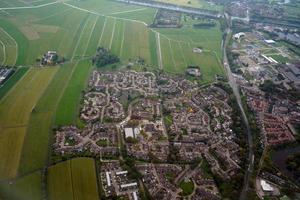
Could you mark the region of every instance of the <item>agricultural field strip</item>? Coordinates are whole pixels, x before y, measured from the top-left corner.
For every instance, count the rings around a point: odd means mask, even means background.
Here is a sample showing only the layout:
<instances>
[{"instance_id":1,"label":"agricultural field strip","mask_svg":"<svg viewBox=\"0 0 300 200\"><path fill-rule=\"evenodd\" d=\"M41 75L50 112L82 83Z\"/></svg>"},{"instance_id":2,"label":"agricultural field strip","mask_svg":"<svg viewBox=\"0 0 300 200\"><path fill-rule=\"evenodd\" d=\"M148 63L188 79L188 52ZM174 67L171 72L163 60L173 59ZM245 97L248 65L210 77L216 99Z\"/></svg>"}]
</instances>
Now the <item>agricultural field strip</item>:
<instances>
[{"instance_id":1,"label":"agricultural field strip","mask_svg":"<svg viewBox=\"0 0 300 200\"><path fill-rule=\"evenodd\" d=\"M97 46L101 46L100 45L103 35L107 22L107 18L105 17L103 26L100 37L98 41L98 42Z\"/></svg>"},{"instance_id":2,"label":"agricultural field strip","mask_svg":"<svg viewBox=\"0 0 300 200\"><path fill-rule=\"evenodd\" d=\"M93 33L95 29L95 28L100 16L98 16L93 25L92 29L90 33L89 38L87 42L87 47L84 52L83 56L85 56L87 52L88 47Z\"/></svg>"},{"instance_id":3,"label":"agricultural field strip","mask_svg":"<svg viewBox=\"0 0 300 200\"><path fill-rule=\"evenodd\" d=\"M124 11L116 12L110 14L110 15L114 15L126 13L135 12L142 11L147 9L149 8L142 8L138 9Z\"/></svg>"},{"instance_id":4,"label":"agricultural field strip","mask_svg":"<svg viewBox=\"0 0 300 200\"><path fill-rule=\"evenodd\" d=\"M182 56L184 61L185 65L187 65L187 61L184 54L183 49L181 45L181 42L178 42Z\"/></svg>"},{"instance_id":5,"label":"agricultural field strip","mask_svg":"<svg viewBox=\"0 0 300 200\"><path fill-rule=\"evenodd\" d=\"M26 9L40 8L45 7L51 5L58 4L56 3L61 3L61 1L54 1L56 2L52 2L39 5L33 6L24 6L8 7L4 7L0 8L0 12L2 10L11 10Z\"/></svg>"},{"instance_id":6,"label":"agricultural field strip","mask_svg":"<svg viewBox=\"0 0 300 200\"><path fill-rule=\"evenodd\" d=\"M0 26L0 31L1 31L7 35L11 40L12 38L12 40L15 44L16 50L16 54L14 64L16 63L18 56L18 45L15 39L2 28Z\"/></svg>"},{"instance_id":7,"label":"agricultural field strip","mask_svg":"<svg viewBox=\"0 0 300 200\"><path fill-rule=\"evenodd\" d=\"M125 27L123 27L123 32L121 44L120 50L120 54L119 54L121 58L122 55L124 42L125 34ZM126 24L122 25L125 26L125 25Z\"/></svg>"},{"instance_id":8,"label":"agricultural field strip","mask_svg":"<svg viewBox=\"0 0 300 200\"><path fill-rule=\"evenodd\" d=\"M27 21L31 23L36 23L43 20L50 19L50 18L58 16L62 14L66 14L67 12L72 10L72 8L68 8L64 10L63 10L47 16L40 18Z\"/></svg>"},{"instance_id":9,"label":"agricultural field strip","mask_svg":"<svg viewBox=\"0 0 300 200\"><path fill-rule=\"evenodd\" d=\"M176 66L175 58L174 57L172 49L170 40L168 38L169 47L171 55L172 61L174 66Z\"/></svg>"},{"instance_id":10,"label":"agricultural field strip","mask_svg":"<svg viewBox=\"0 0 300 200\"><path fill-rule=\"evenodd\" d=\"M114 36L115 28L116 23L116 19L114 19L114 21L112 33L110 42L109 47L109 49L111 49Z\"/></svg>"},{"instance_id":11,"label":"agricultural field strip","mask_svg":"<svg viewBox=\"0 0 300 200\"><path fill-rule=\"evenodd\" d=\"M6 50L5 45L2 41L1 39L0 41L3 51L3 58L2 65L4 65L6 61Z\"/></svg>"},{"instance_id":12,"label":"agricultural field strip","mask_svg":"<svg viewBox=\"0 0 300 200\"><path fill-rule=\"evenodd\" d=\"M160 34L156 32L155 35L156 37L157 47L158 45L157 52L159 59L159 68L162 69L163 67L162 58L161 47L160 38Z\"/></svg>"},{"instance_id":13,"label":"agricultural field strip","mask_svg":"<svg viewBox=\"0 0 300 200\"><path fill-rule=\"evenodd\" d=\"M84 26L81 32L78 40L74 49L71 59L71 61L74 61L75 54L78 48L80 42L82 38L83 33L84 31L83 30L85 30L87 23L88 20L87 20L84 25Z\"/></svg>"},{"instance_id":14,"label":"agricultural field strip","mask_svg":"<svg viewBox=\"0 0 300 200\"><path fill-rule=\"evenodd\" d=\"M75 64L75 65L72 70L71 72L71 76L70 74L68 82L65 86L63 90L64 92L62 92L59 98L60 99L59 102L60 102L63 97L65 92L66 91L70 81L79 62L80 62L80 58ZM85 23L85 24L80 34L79 38L77 42L77 47L82 37L82 34L84 31L88 22L88 19ZM95 27L95 24L93 30L91 30L91 33L90 33L88 41L90 41L93 32ZM87 45L84 51L84 55L86 53L89 45L89 43L87 43ZM76 52L76 47L74 51L73 52L73 56L72 56L73 58ZM96 24L99 18L98 17L95 23ZM102 31L104 28L103 26ZM59 103L57 104L59 105Z\"/></svg>"}]
</instances>

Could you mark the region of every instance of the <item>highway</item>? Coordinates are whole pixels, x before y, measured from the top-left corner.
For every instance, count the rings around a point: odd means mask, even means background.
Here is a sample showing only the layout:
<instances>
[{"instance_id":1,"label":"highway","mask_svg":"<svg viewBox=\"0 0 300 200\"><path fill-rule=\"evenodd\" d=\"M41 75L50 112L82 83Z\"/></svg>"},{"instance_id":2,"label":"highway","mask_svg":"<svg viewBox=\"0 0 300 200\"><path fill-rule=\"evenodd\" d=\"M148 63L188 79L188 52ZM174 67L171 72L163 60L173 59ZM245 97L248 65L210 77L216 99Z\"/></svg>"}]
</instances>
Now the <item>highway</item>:
<instances>
[{"instance_id":1,"label":"highway","mask_svg":"<svg viewBox=\"0 0 300 200\"><path fill-rule=\"evenodd\" d=\"M226 48L229 42L231 35L231 17L226 14L225 13L225 17L229 25L227 26L229 26L226 31L226 38L224 43L223 41L223 64L228 78L228 82L233 91L233 93L235 96L242 115L243 120L246 127L247 134L248 148L249 146L248 153L248 166L246 172L245 170L243 187L239 198L241 200L245 200L249 191L249 183L253 173L254 161L254 151L253 140L249 123L246 114L242 105L242 103L239 89L237 84L234 78L229 65L227 55Z\"/></svg>"}]
</instances>

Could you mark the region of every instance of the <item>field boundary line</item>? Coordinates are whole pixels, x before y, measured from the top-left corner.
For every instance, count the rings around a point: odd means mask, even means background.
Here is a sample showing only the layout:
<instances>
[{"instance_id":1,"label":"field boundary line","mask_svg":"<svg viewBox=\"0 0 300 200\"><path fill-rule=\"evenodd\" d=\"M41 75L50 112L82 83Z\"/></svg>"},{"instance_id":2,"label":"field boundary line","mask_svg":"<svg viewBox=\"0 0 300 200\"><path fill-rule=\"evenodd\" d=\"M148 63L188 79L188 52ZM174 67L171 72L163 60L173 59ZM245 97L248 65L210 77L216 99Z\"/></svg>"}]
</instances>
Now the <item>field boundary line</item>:
<instances>
[{"instance_id":1,"label":"field boundary line","mask_svg":"<svg viewBox=\"0 0 300 200\"><path fill-rule=\"evenodd\" d=\"M29 20L29 22L34 23L44 20L49 19L56 16L63 14L66 14L67 12L72 10L72 8L68 8L64 10L63 10L47 16L40 18L32 20Z\"/></svg>"},{"instance_id":2,"label":"field boundary line","mask_svg":"<svg viewBox=\"0 0 300 200\"><path fill-rule=\"evenodd\" d=\"M14 38L2 28L0 28L0 30L2 30L8 37L12 39L15 44L16 50L16 54L14 64L15 65L17 61L18 57L18 51L19 47L18 49L18 44Z\"/></svg>"},{"instance_id":3,"label":"field boundary line","mask_svg":"<svg viewBox=\"0 0 300 200\"><path fill-rule=\"evenodd\" d=\"M175 60L172 49L170 40L168 38L170 52L171 54L172 60L174 67L176 67Z\"/></svg>"},{"instance_id":4,"label":"field boundary line","mask_svg":"<svg viewBox=\"0 0 300 200\"><path fill-rule=\"evenodd\" d=\"M52 2L44 4L33 6L26 6L14 7L10 7L0 8L0 10L12 10L27 9L31 9L45 7L50 5L54 5L55 4L60 3L60 1L54 1L56 2Z\"/></svg>"},{"instance_id":5,"label":"field boundary line","mask_svg":"<svg viewBox=\"0 0 300 200\"><path fill-rule=\"evenodd\" d=\"M97 16L97 17L94 23L91 31L90 34L89 38L87 42L87 48L86 48L82 57L85 57L86 55L87 50L91 39L93 33L95 29L95 27L98 21L100 16Z\"/></svg>"},{"instance_id":6,"label":"field boundary line","mask_svg":"<svg viewBox=\"0 0 300 200\"><path fill-rule=\"evenodd\" d=\"M97 48L100 46L101 42L104 32L104 29L105 31L107 21L107 17L105 17L104 22L101 33L100 37L98 41Z\"/></svg>"},{"instance_id":7,"label":"field boundary line","mask_svg":"<svg viewBox=\"0 0 300 200\"><path fill-rule=\"evenodd\" d=\"M181 44L181 42L178 42L180 48L181 54L183 58L184 62L186 66L188 65L185 57L184 54Z\"/></svg>"},{"instance_id":8,"label":"field boundary line","mask_svg":"<svg viewBox=\"0 0 300 200\"><path fill-rule=\"evenodd\" d=\"M122 57L123 49L125 34L126 25L125 21L121 21L123 22L123 27L122 25L123 29L123 32L121 44L120 51L120 57Z\"/></svg>"},{"instance_id":9,"label":"field boundary line","mask_svg":"<svg viewBox=\"0 0 300 200\"><path fill-rule=\"evenodd\" d=\"M111 50L113 40L114 36L115 28L116 23L116 19L114 19L114 21L112 33L109 46L109 50Z\"/></svg>"},{"instance_id":10,"label":"field boundary line","mask_svg":"<svg viewBox=\"0 0 300 200\"><path fill-rule=\"evenodd\" d=\"M73 61L76 54L76 52L78 48L80 42L82 38L83 33L86 27L88 20L89 22L89 16L88 18L85 22L84 27L82 29L77 42L74 49L71 59Z\"/></svg>"},{"instance_id":11,"label":"field boundary line","mask_svg":"<svg viewBox=\"0 0 300 200\"><path fill-rule=\"evenodd\" d=\"M125 13L136 12L146 10L149 8L139 8L141 9L136 9L132 10L122 11L118 12L110 13L110 15L116 15Z\"/></svg>"},{"instance_id":12,"label":"field boundary line","mask_svg":"<svg viewBox=\"0 0 300 200\"><path fill-rule=\"evenodd\" d=\"M156 37L157 48L158 46L157 51L157 52L159 59L159 69L161 69L162 71L163 67L162 57L161 48L160 37L160 33L157 32L155 33Z\"/></svg>"},{"instance_id":13,"label":"field boundary line","mask_svg":"<svg viewBox=\"0 0 300 200\"><path fill-rule=\"evenodd\" d=\"M4 57L3 58L2 65L4 65L6 61L6 47L4 46L6 46L2 41L1 39L0 42L3 47L3 55Z\"/></svg>"}]
</instances>

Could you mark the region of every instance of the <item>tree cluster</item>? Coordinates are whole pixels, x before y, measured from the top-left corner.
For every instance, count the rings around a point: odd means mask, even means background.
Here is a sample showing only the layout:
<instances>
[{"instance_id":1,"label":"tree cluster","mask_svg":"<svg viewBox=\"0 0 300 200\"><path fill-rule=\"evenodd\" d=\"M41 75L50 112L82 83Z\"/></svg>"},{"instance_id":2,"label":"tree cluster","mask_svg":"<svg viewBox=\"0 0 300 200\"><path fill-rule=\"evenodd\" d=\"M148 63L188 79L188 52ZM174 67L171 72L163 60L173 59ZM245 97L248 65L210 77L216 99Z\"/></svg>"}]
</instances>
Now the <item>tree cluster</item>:
<instances>
[{"instance_id":1,"label":"tree cluster","mask_svg":"<svg viewBox=\"0 0 300 200\"><path fill-rule=\"evenodd\" d=\"M93 64L97 66L98 67L102 67L106 65L116 63L120 61L120 59L116 56L110 53L110 51L102 47L98 47L96 54L93 58L92 60Z\"/></svg>"}]
</instances>

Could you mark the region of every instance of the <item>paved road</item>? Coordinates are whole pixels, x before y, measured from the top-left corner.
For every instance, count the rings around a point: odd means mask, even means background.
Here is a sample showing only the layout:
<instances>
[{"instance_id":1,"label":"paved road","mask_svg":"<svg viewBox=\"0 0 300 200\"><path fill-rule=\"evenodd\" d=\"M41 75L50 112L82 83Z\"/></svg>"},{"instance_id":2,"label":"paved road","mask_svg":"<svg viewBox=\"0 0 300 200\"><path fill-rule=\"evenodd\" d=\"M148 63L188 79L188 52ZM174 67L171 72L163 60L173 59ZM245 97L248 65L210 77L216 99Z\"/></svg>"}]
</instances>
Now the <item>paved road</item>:
<instances>
[{"instance_id":1,"label":"paved road","mask_svg":"<svg viewBox=\"0 0 300 200\"><path fill-rule=\"evenodd\" d=\"M152 2L147 2L135 0L118 0L116 1L127 3L144 6L151 7L155 8L162 9L170 10L180 12L191 14L193 14L205 16L209 17L218 18L222 17L222 15L218 13L214 13L207 11L195 8L191 8L182 6L178 6L176 5L163 3L151 1Z\"/></svg>"},{"instance_id":2,"label":"paved road","mask_svg":"<svg viewBox=\"0 0 300 200\"><path fill-rule=\"evenodd\" d=\"M254 164L254 158L253 141L251 131L247 117L242 105L241 99L240 92L232 73L229 65L227 56L226 52L226 48L230 39L231 35L231 31L230 27L231 25L231 21L230 17L226 16L226 18L229 24L229 28L226 31L226 39L224 43L223 44L223 62L227 75L229 84L231 87L236 98L237 102L242 114L243 120L245 124L247 133L248 147L249 145L248 156L248 167L246 171L245 171L243 187L241 194L239 199L242 200L246 199L247 195L249 191L249 183L252 176Z\"/></svg>"}]
</instances>

